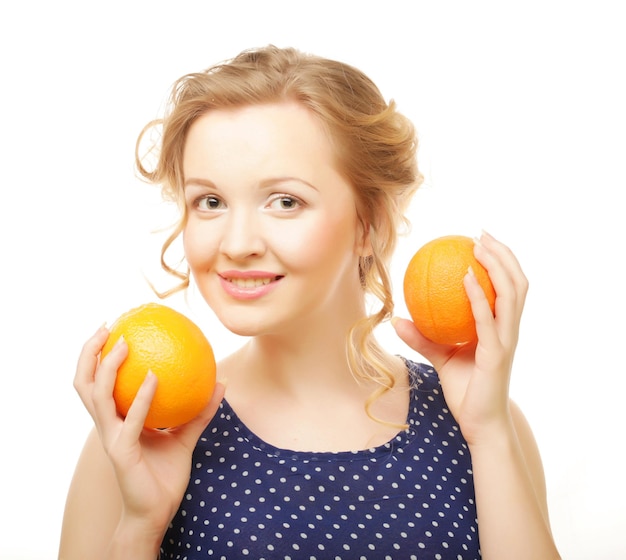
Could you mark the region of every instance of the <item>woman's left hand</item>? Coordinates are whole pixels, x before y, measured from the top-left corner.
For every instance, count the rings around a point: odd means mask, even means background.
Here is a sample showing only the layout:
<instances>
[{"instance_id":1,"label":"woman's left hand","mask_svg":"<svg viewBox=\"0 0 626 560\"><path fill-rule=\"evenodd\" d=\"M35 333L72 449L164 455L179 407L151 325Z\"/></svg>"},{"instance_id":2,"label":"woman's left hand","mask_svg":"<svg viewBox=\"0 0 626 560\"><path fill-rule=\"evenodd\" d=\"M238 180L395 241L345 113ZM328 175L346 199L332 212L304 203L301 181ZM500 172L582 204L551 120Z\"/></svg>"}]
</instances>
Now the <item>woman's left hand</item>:
<instances>
[{"instance_id":1,"label":"woman's left hand","mask_svg":"<svg viewBox=\"0 0 626 560\"><path fill-rule=\"evenodd\" d=\"M492 427L501 428L504 422L510 422L509 403L509 383L514 355L517 344L521 317L528 288L528 282L516 258L509 248L484 232L474 247L474 256L487 269L496 293L495 318L492 313L483 291L473 275L468 273L464 279L464 286L470 300L478 336L478 343L453 346L435 344L422 335L411 321L403 319L393 319L394 327L401 339L430 362L438 373L448 407L456 419L468 443L475 443L483 437L487 437Z\"/></svg>"}]
</instances>

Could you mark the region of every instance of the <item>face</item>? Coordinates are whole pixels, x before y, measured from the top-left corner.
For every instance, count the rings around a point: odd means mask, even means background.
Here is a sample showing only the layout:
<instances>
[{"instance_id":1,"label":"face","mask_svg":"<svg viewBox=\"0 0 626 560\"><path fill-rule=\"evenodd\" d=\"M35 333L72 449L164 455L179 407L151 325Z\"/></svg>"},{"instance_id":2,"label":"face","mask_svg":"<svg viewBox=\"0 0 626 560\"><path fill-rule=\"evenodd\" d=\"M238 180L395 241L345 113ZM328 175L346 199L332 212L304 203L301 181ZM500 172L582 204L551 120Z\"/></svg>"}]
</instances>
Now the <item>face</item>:
<instances>
[{"instance_id":1,"label":"face","mask_svg":"<svg viewBox=\"0 0 626 560\"><path fill-rule=\"evenodd\" d=\"M340 322L342 317L353 322L363 310L363 292L359 283L358 262L365 249L364 236L357 217L354 193L335 165L331 143L314 115L297 103L278 103L227 110L210 111L196 120L189 130L183 157L184 191L188 218L183 234L185 254L195 281L204 298L224 325L235 333L246 336L294 332L299 325L308 329L327 326L329 321Z\"/></svg>"}]
</instances>

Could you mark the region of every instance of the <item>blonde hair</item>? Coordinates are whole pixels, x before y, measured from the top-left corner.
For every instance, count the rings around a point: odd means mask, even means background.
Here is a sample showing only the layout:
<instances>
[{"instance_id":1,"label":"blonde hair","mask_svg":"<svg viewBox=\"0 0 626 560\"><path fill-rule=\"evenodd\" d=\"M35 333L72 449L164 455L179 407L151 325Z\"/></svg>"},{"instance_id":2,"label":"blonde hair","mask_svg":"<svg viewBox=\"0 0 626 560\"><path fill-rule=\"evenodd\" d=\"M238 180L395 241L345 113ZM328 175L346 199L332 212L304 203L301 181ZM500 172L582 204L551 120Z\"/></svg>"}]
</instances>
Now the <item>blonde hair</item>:
<instances>
[{"instance_id":1,"label":"blonde hair","mask_svg":"<svg viewBox=\"0 0 626 560\"><path fill-rule=\"evenodd\" d=\"M183 230L187 219L184 201L182 161L187 133L194 121L207 111L289 100L302 104L320 119L333 142L338 168L354 189L358 216L369 236L371 255L361 258L359 266L361 282L365 292L375 296L381 303L380 309L354 325L348 337L347 352L351 369L356 377L376 381L380 386L365 403L369 415L372 402L394 386L394 364L374 338L374 329L392 314L393 302L388 267L396 242L399 228L407 223L404 214L411 197L423 179L416 165L417 140L412 123L397 111L394 101L386 102L375 84L361 71L344 63L300 52L296 49L269 47L244 51L234 58L197 73L186 74L174 83L164 118L148 123L137 140L136 163L139 173L150 182L160 185L165 197L178 203L182 217L162 248L161 263L164 269L180 279L180 285L160 295L164 297L189 285L189 272L183 273L167 264L165 257L167 250ZM160 142L150 151L158 157L155 166L147 170L139 153L145 134L156 126L161 128Z\"/></svg>"}]
</instances>

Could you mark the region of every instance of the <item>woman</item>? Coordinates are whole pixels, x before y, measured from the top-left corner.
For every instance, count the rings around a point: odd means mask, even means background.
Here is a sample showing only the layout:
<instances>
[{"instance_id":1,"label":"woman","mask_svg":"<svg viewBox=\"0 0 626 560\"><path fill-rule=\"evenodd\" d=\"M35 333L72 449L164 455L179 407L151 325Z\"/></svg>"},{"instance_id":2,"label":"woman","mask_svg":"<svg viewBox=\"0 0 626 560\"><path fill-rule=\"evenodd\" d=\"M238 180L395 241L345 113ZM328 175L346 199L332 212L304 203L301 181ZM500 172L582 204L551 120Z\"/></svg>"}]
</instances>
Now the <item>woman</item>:
<instances>
[{"instance_id":1,"label":"woman","mask_svg":"<svg viewBox=\"0 0 626 560\"><path fill-rule=\"evenodd\" d=\"M540 457L528 424L507 393L527 282L510 249L485 233L475 246L476 257L487 268L497 293L495 319L474 277L464 279L479 334L478 345L443 347L427 341L408 320L393 320L398 336L432 363L435 369L387 354L375 340L373 329L392 314L393 304L387 268L406 206L421 180L415 161L416 142L413 127L361 72L347 65L288 49L268 48L245 52L228 62L182 78L175 85L164 121L156 168L147 170L138 158L139 171L181 205L181 222L162 251L181 233L189 271L205 300L227 328L250 339L241 349L218 363L218 379L229 382L226 400L220 383L204 413L183 427L163 432L141 429L157 382L148 375L126 419L117 416L111 394L115 376L128 351L123 341L99 364L98 355L109 333L103 327L87 341L79 359L74 385L96 424L82 454L68 496L59 557L64 558L378 558L559 558L549 528L545 484ZM367 295L378 297L380 309L368 316ZM190 278L164 266L181 277L183 289Z\"/></svg>"}]
</instances>

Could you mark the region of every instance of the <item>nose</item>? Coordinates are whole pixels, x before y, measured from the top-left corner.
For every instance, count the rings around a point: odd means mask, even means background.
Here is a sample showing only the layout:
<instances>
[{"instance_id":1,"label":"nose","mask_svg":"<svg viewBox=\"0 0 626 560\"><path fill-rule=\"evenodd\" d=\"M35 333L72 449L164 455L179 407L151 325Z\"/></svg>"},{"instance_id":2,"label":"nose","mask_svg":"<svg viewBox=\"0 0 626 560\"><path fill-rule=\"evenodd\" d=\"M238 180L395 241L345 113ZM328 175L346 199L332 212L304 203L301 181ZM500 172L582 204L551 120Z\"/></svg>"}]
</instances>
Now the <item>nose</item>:
<instances>
[{"instance_id":1,"label":"nose","mask_svg":"<svg viewBox=\"0 0 626 560\"><path fill-rule=\"evenodd\" d=\"M265 250L265 245L260 228L260 221L255 212L231 209L224 218L224 228L222 232L222 237L220 241L220 251L232 260L243 260L255 256L259 256L263 254Z\"/></svg>"}]
</instances>

